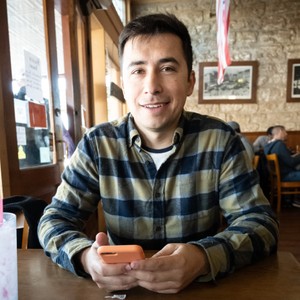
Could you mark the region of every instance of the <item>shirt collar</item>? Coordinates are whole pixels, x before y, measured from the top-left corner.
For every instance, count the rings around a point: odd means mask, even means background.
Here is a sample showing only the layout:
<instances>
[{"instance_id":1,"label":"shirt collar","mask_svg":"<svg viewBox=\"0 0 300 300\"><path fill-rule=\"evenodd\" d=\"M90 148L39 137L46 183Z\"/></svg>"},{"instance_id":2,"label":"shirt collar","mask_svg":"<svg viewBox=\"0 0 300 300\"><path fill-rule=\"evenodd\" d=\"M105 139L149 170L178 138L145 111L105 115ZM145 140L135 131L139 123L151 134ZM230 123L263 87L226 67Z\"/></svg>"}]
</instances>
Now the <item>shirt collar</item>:
<instances>
[{"instance_id":1,"label":"shirt collar","mask_svg":"<svg viewBox=\"0 0 300 300\"><path fill-rule=\"evenodd\" d=\"M134 119L131 113L129 113L128 116L128 144L129 148L133 146L135 144L140 147L142 146L142 141L139 133L134 123ZM182 139L184 132L184 125L186 121L186 113L184 110L180 118L178 126L175 130L173 137L173 144L175 145L179 143Z\"/></svg>"}]
</instances>

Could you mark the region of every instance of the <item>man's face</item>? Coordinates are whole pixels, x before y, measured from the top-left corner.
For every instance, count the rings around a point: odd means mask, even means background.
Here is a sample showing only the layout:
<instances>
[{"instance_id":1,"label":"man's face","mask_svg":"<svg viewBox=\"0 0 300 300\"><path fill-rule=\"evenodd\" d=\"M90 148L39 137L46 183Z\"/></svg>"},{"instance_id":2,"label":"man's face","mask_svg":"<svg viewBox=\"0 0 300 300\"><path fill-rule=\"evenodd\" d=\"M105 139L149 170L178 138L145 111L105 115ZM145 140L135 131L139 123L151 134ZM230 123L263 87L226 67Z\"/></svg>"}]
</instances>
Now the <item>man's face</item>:
<instances>
[{"instance_id":1,"label":"man's face","mask_svg":"<svg viewBox=\"0 0 300 300\"><path fill-rule=\"evenodd\" d=\"M285 129L280 129L279 138L284 141L288 140L287 139L287 133Z\"/></svg>"},{"instance_id":2,"label":"man's face","mask_svg":"<svg viewBox=\"0 0 300 300\"><path fill-rule=\"evenodd\" d=\"M129 109L133 116L137 127L142 135L146 135L152 132L158 132L173 133L176 127L186 101L186 97L192 94L195 81L194 71L189 75L182 48L181 41L178 37L172 34L161 34L150 37L141 36L129 41L125 44L122 63L122 82L124 95Z\"/></svg>"}]
</instances>

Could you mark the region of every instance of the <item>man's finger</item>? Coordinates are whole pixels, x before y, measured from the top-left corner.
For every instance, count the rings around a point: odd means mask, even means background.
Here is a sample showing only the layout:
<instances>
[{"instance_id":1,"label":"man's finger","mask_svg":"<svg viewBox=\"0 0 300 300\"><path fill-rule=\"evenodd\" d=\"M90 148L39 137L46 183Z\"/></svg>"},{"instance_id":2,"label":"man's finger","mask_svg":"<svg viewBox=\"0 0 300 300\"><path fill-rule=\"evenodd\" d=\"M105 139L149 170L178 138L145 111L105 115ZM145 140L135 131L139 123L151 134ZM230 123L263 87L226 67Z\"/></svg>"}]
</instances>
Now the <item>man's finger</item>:
<instances>
[{"instance_id":1,"label":"man's finger","mask_svg":"<svg viewBox=\"0 0 300 300\"><path fill-rule=\"evenodd\" d=\"M99 246L108 245L108 239L107 234L103 232L99 232L96 236L96 242L98 245Z\"/></svg>"}]
</instances>

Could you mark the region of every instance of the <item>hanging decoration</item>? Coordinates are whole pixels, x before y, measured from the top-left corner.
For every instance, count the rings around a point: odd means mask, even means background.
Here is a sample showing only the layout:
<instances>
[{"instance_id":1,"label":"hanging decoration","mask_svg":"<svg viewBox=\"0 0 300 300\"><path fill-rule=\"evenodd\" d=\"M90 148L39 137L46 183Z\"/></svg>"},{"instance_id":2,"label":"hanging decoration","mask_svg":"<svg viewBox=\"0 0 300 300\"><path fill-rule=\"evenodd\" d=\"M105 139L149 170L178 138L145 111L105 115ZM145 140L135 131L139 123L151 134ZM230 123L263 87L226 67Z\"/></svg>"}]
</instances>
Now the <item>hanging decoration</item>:
<instances>
[{"instance_id":1,"label":"hanging decoration","mask_svg":"<svg viewBox=\"0 0 300 300\"><path fill-rule=\"evenodd\" d=\"M217 35L218 57L218 84L222 83L224 79L225 68L231 64L231 60L229 50L228 40L228 36L230 17L230 0L216 0L216 8L217 30Z\"/></svg>"}]
</instances>

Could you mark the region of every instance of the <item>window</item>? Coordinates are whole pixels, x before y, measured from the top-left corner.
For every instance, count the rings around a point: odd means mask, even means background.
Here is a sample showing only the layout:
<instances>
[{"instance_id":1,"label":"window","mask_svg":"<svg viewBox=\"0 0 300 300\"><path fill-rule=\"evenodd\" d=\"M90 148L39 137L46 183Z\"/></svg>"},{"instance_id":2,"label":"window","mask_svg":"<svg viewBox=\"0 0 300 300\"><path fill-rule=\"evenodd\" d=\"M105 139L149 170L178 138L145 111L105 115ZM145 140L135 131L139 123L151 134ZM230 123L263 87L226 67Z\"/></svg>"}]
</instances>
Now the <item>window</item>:
<instances>
[{"instance_id":1,"label":"window","mask_svg":"<svg viewBox=\"0 0 300 300\"><path fill-rule=\"evenodd\" d=\"M19 167L24 168L32 167L47 164L52 164L53 160L53 139L50 110L51 102L47 64L43 9L43 0L21 1L8 0L7 5L10 51L12 65L13 89L18 151Z\"/></svg>"},{"instance_id":2,"label":"window","mask_svg":"<svg viewBox=\"0 0 300 300\"><path fill-rule=\"evenodd\" d=\"M126 1L124 0L112 0L114 6L124 26L126 25Z\"/></svg>"}]
</instances>

